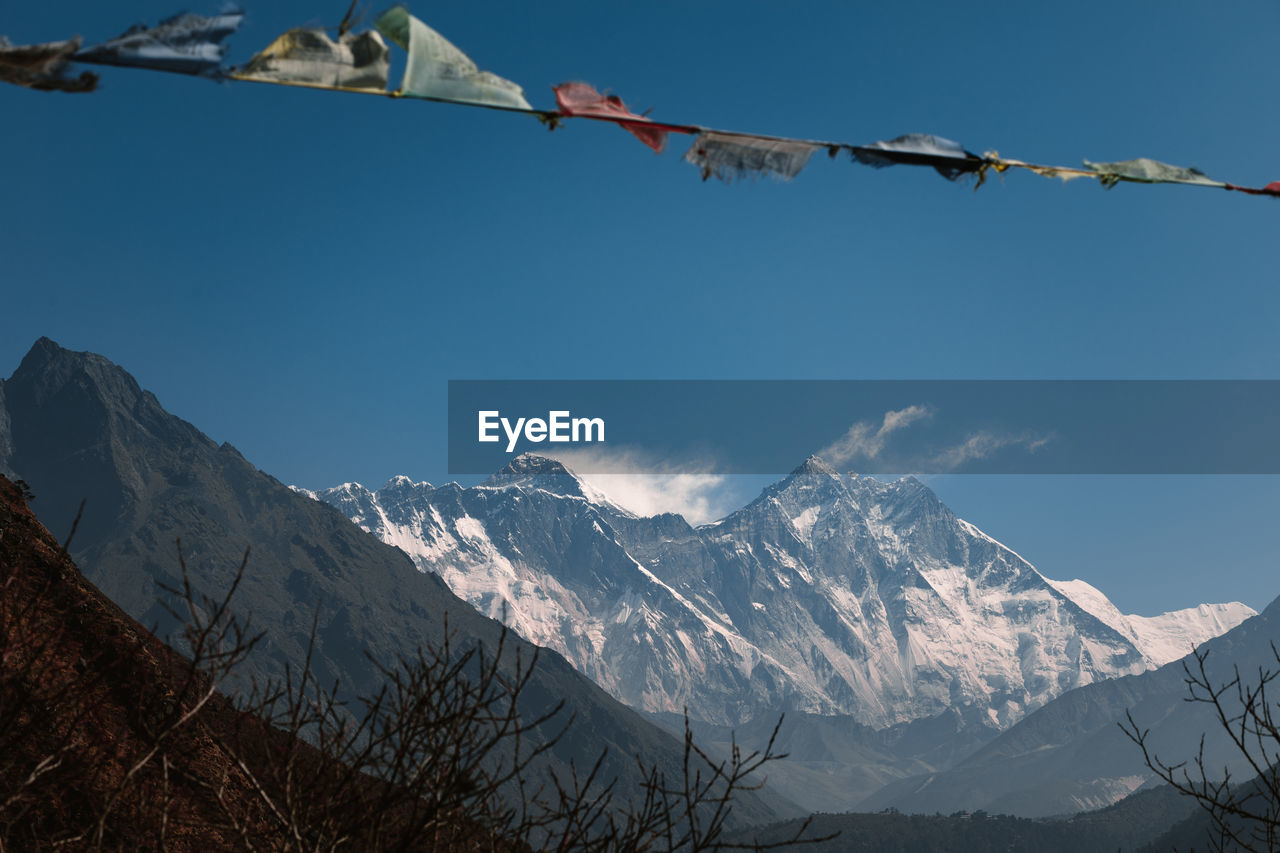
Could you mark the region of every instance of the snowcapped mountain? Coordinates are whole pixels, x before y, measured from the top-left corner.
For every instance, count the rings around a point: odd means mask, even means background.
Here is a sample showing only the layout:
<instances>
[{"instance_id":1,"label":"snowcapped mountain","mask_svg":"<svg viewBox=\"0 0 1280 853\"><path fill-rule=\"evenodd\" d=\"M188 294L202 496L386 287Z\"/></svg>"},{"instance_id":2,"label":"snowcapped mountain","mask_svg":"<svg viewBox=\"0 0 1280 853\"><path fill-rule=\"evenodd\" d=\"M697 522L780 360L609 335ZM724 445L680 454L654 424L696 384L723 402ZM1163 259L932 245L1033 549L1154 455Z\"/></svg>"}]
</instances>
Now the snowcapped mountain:
<instances>
[{"instance_id":1,"label":"snowcapped mountain","mask_svg":"<svg viewBox=\"0 0 1280 853\"><path fill-rule=\"evenodd\" d=\"M1152 617L1121 613L1099 590L1081 579L1069 581L1047 581L1080 606L1126 637L1139 649L1154 668L1182 658L1193 649L1208 640L1225 633L1257 612L1242 603L1202 604L1196 607L1172 611Z\"/></svg>"},{"instance_id":2,"label":"snowcapped mountain","mask_svg":"<svg viewBox=\"0 0 1280 853\"><path fill-rule=\"evenodd\" d=\"M847 715L876 728L959 710L1002 729L1070 688L1159 666L1254 614L1245 604L1208 605L1151 618L1123 615L1097 590L1082 581L1048 581L1026 560L949 511L926 486L911 477L894 482L838 474L815 456L748 505L718 522L694 528L676 514L640 517L613 504L556 461L525 454L478 487L433 486L398 476L375 492L353 483L309 495L338 507L357 524L407 553L421 570L440 575L456 594L536 643L553 648L617 698L647 711L681 711L708 722L736 724L783 709Z\"/></svg>"}]
</instances>

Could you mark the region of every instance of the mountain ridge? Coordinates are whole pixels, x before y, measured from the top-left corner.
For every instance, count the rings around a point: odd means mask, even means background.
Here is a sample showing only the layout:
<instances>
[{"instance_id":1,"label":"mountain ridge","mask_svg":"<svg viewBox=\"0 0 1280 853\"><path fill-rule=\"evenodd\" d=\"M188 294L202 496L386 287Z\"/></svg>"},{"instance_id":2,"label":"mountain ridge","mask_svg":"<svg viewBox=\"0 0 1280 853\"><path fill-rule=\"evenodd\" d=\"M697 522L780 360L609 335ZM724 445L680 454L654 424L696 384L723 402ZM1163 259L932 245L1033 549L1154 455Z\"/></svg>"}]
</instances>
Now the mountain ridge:
<instances>
[{"instance_id":1,"label":"mountain ridge","mask_svg":"<svg viewBox=\"0 0 1280 853\"><path fill-rule=\"evenodd\" d=\"M307 493L338 507L353 521L409 554L419 569L439 574L462 596L495 618L505 610L516 629L562 652L577 667L625 702L651 712L676 711L686 704L695 717L714 723L743 722L778 707L820 714L846 714L877 727L934 715L953 705L989 708L991 728L1000 729L1067 689L1100 678L1142 671L1184 654L1187 648L1253 614L1238 602L1146 618L1121 615L1099 591L1083 597L1081 583L1050 581L1016 553L951 512L928 487L911 477L888 484L873 478L841 475L815 455L739 510L716 522L693 527L677 514L642 517L618 507L559 462L525 453L477 487L439 486L394 478L376 492L355 484ZM990 645L987 657L954 649L966 640ZM1031 625L1054 626L1046 642ZM806 631L793 630L783 623L807 621ZM994 623L1002 633L992 640L986 628ZM679 685L698 684L702 696Z\"/></svg>"}]
</instances>

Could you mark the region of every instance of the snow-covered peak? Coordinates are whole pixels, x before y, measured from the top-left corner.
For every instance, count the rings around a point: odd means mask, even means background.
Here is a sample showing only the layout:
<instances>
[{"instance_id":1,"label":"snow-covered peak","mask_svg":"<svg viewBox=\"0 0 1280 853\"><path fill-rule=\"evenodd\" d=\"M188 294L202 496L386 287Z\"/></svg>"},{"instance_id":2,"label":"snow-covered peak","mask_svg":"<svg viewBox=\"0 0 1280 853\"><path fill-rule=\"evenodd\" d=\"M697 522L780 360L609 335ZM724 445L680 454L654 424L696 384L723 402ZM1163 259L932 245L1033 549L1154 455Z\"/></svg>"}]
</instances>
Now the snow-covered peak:
<instances>
[{"instance_id":1,"label":"snow-covered peak","mask_svg":"<svg viewBox=\"0 0 1280 853\"><path fill-rule=\"evenodd\" d=\"M735 524L751 524L762 516L775 516L779 511L788 518L815 504L830 506L846 502L849 496L846 484L839 474L819 457L815 455L809 457L785 478L767 487L753 500L745 506L728 515L723 522Z\"/></svg>"},{"instance_id":2,"label":"snow-covered peak","mask_svg":"<svg viewBox=\"0 0 1280 853\"><path fill-rule=\"evenodd\" d=\"M1025 559L952 513L922 482L839 475L815 457L718 524L693 529L675 516L638 517L620 510L560 461L526 453L478 487L417 488L406 478L396 478L374 496L353 483L319 495L366 529L407 552L421 570L439 574L459 595L487 614L502 615L528 639L551 647L620 699L654 712L688 708L696 718L733 724L782 709L853 715L865 725L887 726L963 707L978 709L1000 728L1072 687L1151 668L1252 615L1242 604L1211 605L1149 619L1123 615L1102 593L1082 581L1049 582ZM607 475L591 480L611 488Z\"/></svg>"},{"instance_id":3,"label":"snow-covered peak","mask_svg":"<svg viewBox=\"0 0 1280 853\"><path fill-rule=\"evenodd\" d=\"M556 496L583 500L617 514L633 518L634 514L610 500L606 494L593 486L558 460L525 452L481 484L481 488L497 489L520 488L530 490L540 490Z\"/></svg>"},{"instance_id":4,"label":"snow-covered peak","mask_svg":"<svg viewBox=\"0 0 1280 853\"><path fill-rule=\"evenodd\" d=\"M506 488L517 487L541 489L554 494L573 497L586 497L583 481L558 460L529 453L525 453L513 459L510 463L488 478L481 486L489 488Z\"/></svg>"},{"instance_id":5,"label":"snow-covered peak","mask_svg":"<svg viewBox=\"0 0 1280 853\"><path fill-rule=\"evenodd\" d=\"M541 476L573 476L567 467L559 461L551 458L530 453L525 453L518 456L507 465L494 474L490 479L501 480Z\"/></svg>"},{"instance_id":6,"label":"snow-covered peak","mask_svg":"<svg viewBox=\"0 0 1280 853\"><path fill-rule=\"evenodd\" d=\"M543 456L536 456L532 453L522 453L480 485L485 488L538 488L544 491L569 497L586 497L581 478L565 467L563 462Z\"/></svg>"},{"instance_id":7,"label":"snow-covered peak","mask_svg":"<svg viewBox=\"0 0 1280 853\"><path fill-rule=\"evenodd\" d=\"M1204 642L1229 630L1257 614L1251 607L1239 602L1204 604L1195 607L1172 611L1153 617L1131 615L1127 616L1140 642L1140 647L1158 665L1179 659Z\"/></svg>"},{"instance_id":8,"label":"snow-covered peak","mask_svg":"<svg viewBox=\"0 0 1280 853\"><path fill-rule=\"evenodd\" d=\"M428 481L416 482L406 475L400 474L392 477L378 489L378 493L404 490L423 491L433 490L433 486Z\"/></svg>"},{"instance_id":9,"label":"snow-covered peak","mask_svg":"<svg viewBox=\"0 0 1280 853\"><path fill-rule=\"evenodd\" d=\"M820 457L816 455L810 455L803 463L791 472L790 477L794 477L802 475L823 475L833 477L838 476L837 472Z\"/></svg>"},{"instance_id":10,"label":"snow-covered peak","mask_svg":"<svg viewBox=\"0 0 1280 853\"><path fill-rule=\"evenodd\" d=\"M314 493L322 496L328 494L339 494L359 498L364 498L371 497L375 493L358 482L345 482L337 486ZM323 496L319 499L323 500Z\"/></svg>"},{"instance_id":11,"label":"snow-covered peak","mask_svg":"<svg viewBox=\"0 0 1280 853\"><path fill-rule=\"evenodd\" d=\"M1241 602L1206 604L1149 617L1123 613L1099 590L1083 580L1059 581L1046 578L1048 583L1080 607L1131 641L1154 668L1184 657L1202 643L1227 631L1254 615L1256 611Z\"/></svg>"}]
</instances>

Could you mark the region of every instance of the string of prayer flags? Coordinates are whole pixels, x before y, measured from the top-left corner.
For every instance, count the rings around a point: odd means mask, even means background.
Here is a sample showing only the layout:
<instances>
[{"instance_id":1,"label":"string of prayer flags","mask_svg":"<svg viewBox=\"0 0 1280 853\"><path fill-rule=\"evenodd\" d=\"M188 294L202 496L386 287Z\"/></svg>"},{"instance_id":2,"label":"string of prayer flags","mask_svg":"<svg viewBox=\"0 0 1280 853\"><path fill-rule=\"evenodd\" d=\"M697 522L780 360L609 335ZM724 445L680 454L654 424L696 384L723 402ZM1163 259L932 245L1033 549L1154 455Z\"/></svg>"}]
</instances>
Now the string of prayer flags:
<instances>
[{"instance_id":1,"label":"string of prayer flags","mask_svg":"<svg viewBox=\"0 0 1280 853\"><path fill-rule=\"evenodd\" d=\"M67 66L81 45L80 37L64 41L31 45L14 46L4 37L0 35L0 81L42 91L87 92L95 89L99 78L91 72L82 72L79 77L70 77L66 75Z\"/></svg>"},{"instance_id":2,"label":"string of prayer flags","mask_svg":"<svg viewBox=\"0 0 1280 853\"><path fill-rule=\"evenodd\" d=\"M988 165L987 161L964 149L959 143L933 135L912 133L890 140L877 142L864 146L850 146L851 154L857 162L877 169L899 164L930 166L946 179L953 181L964 175L978 174L980 184L984 172Z\"/></svg>"},{"instance_id":3,"label":"string of prayer flags","mask_svg":"<svg viewBox=\"0 0 1280 853\"><path fill-rule=\"evenodd\" d=\"M241 68L230 74L234 79L285 84L348 91L386 93L389 70L389 50L379 34L373 30L360 33L344 32L335 43L321 28L295 28L282 34Z\"/></svg>"},{"instance_id":4,"label":"string of prayer flags","mask_svg":"<svg viewBox=\"0 0 1280 853\"><path fill-rule=\"evenodd\" d=\"M552 87L559 110L533 110L519 85L480 68L452 43L398 4L381 15L372 30L357 34L349 31L354 3L333 38L323 27L288 29L241 67L224 72L225 40L239 28L245 14L236 8L213 16L180 14L151 27L136 25L115 39L83 49L79 38L53 43L16 46L0 35L0 81L38 90L93 91L99 77L90 71L69 77L68 63L80 61L258 82L424 99L530 113L552 129L565 117L609 121L625 129L653 151L663 153L670 133L698 134L682 159L698 168L704 181L714 176L726 182L765 175L790 181L806 167L816 151L824 149L833 157L847 149L855 162L876 168L900 165L930 166L950 182L974 175L980 187L990 168L1001 174L1013 167L1066 182L1080 177L1095 179L1108 189L1120 182L1178 184L1221 188L1247 194L1280 198L1280 180L1256 188L1215 181L1197 169L1180 167L1145 158L1113 162L1085 162L1083 168L1036 164L1004 157L992 150L979 157L956 142L935 135L915 133L862 145L711 130L694 125L661 123L631 111L617 95L603 94L586 82L566 82ZM390 53L384 38L408 52L400 88L388 92Z\"/></svg>"},{"instance_id":5,"label":"string of prayer flags","mask_svg":"<svg viewBox=\"0 0 1280 853\"><path fill-rule=\"evenodd\" d=\"M395 6L382 15L374 25L388 40L406 50L409 55L401 86L396 95L533 112L520 86L488 71L481 71L473 61L441 35L413 16L402 6Z\"/></svg>"},{"instance_id":6,"label":"string of prayer flags","mask_svg":"<svg viewBox=\"0 0 1280 853\"><path fill-rule=\"evenodd\" d=\"M1133 160L1105 163L1096 163L1084 160L1085 166L1098 173L1099 179L1105 188L1109 189L1121 181L1144 183L1173 183L1225 188L1226 184L1211 179L1197 169L1174 166L1147 158L1138 158Z\"/></svg>"},{"instance_id":7,"label":"string of prayer flags","mask_svg":"<svg viewBox=\"0 0 1280 853\"><path fill-rule=\"evenodd\" d=\"M108 65L136 67L202 76L219 76L226 47L223 41L237 30L244 16L243 11L234 10L214 16L203 16L187 13L170 18L151 28L141 24L135 25L115 39L80 50L74 57L79 61Z\"/></svg>"},{"instance_id":8,"label":"string of prayer flags","mask_svg":"<svg viewBox=\"0 0 1280 853\"><path fill-rule=\"evenodd\" d=\"M764 174L771 174L783 180L790 180L800 173L818 148L817 144L803 141L751 136L704 130L695 140L684 156L684 160L700 169L704 181L713 176L730 183L734 178L755 177Z\"/></svg>"},{"instance_id":9,"label":"string of prayer flags","mask_svg":"<svg viewBox=\"0 0 1280 853\"><path fill-rule=\"evenodd\" d=\"M630 112L618 96L600 94L592 85L582 82L567 82L553 87L559 111L566 117L590 117L613 121L631 133L643 143L657 153L663 153L669 131L690 132L688 128L656 124L646 117Z\"/></svg>"}]
</instances>

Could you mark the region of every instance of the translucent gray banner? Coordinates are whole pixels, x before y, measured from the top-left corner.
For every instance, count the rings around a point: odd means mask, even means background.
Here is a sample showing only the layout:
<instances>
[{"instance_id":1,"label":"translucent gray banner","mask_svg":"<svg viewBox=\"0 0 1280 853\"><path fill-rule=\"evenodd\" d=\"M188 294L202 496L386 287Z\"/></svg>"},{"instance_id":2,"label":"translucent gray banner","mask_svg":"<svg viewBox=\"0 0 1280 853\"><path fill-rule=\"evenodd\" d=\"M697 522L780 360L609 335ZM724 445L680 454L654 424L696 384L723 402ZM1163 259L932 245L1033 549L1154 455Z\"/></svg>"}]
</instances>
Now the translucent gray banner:
<instances>
[{"instance_id":1,"label":"translucent gray banner","mask_svg":"<svg viewBox=\"0 0 1280 853\"><path fill-rule=\"evenodd\" d=\"M904 381L750 380L458 380L449 382L449 473L457 475L492 473L523 452L562 458L585 473L663 473L780 474L791 470L812 454L840 470L871 474L1280 474L1280 380L1073 380L1051 381L975 380Z\"/></svg>"}]
</instances>

